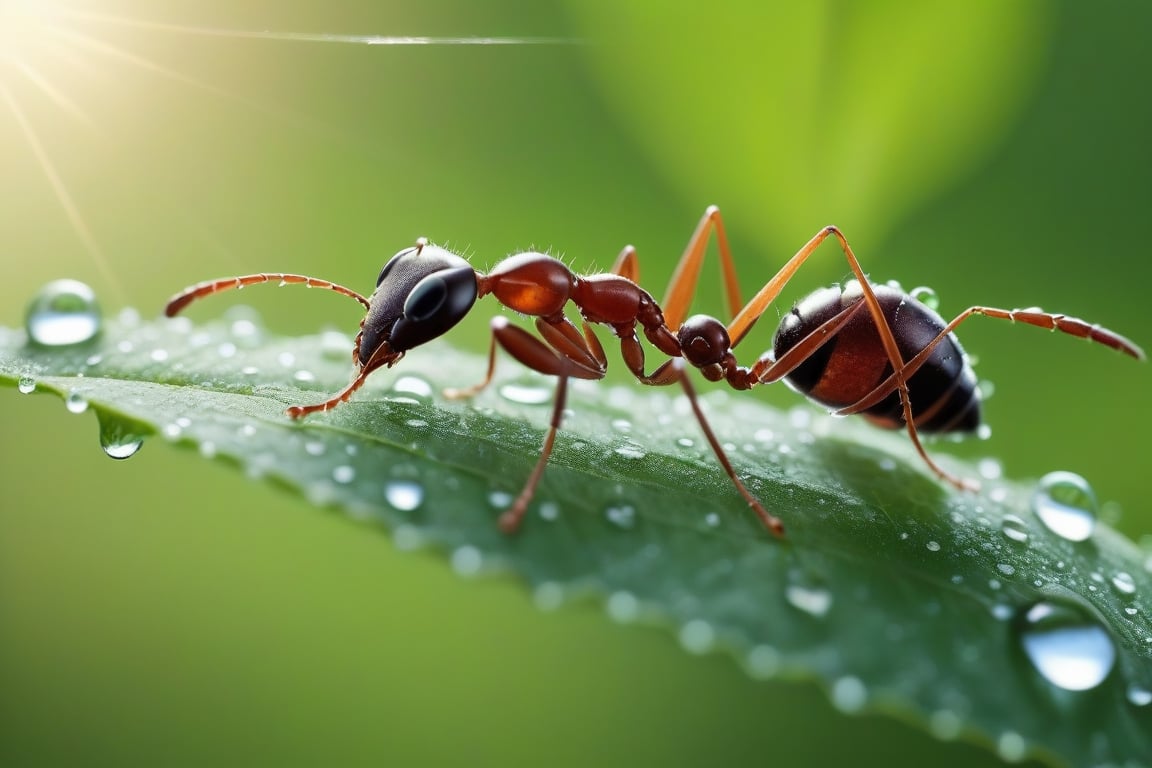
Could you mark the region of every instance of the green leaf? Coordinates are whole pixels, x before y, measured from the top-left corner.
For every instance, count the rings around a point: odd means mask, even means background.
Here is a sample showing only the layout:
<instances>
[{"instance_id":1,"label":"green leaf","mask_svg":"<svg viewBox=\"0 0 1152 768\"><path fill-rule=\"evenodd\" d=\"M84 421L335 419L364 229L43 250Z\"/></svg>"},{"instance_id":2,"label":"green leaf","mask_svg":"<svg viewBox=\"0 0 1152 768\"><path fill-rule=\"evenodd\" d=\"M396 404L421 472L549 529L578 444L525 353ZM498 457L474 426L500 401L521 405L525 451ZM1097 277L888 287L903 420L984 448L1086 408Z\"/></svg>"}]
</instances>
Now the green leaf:
<instances>
[{"instance_id":1,"label":"green leaf","mask_svg":"<svg viewBox=\"0 0 1152 768\"><path fill-rule=\"evenodd\" d=\"M520 536L501 535L495 519L523 483L538 456L553 383L502 360L498 383L471 403L444 402L435 391L480 380L485 361L438 344L409 354L394 372L376 374L349 404L297 424L284 415L286 405L319 401L343 385L351 374L349 338L335 333L291 339L268 336L248 311L237 307L227 319L201 326L182 320L144 322L126 312L90 344L52 349L28 345L24 332L0 329L0 384L62 395L72 411L95 410L105 443L172 442L362 519L381 522L402 547L428 546L444 552L461 575L510 570L532 587L536 604L549 609L579 595L603 600L612 619L669 626L689 652L729 651L753 676L816 679L845 712L882 711L916 722L942 738L973 737L1012 761L1033 753L1074 764L1140 764L1152 757L1152 622L1148 616L1152 579L1142 552L1102 524L1086 542L1069 541L1043 526L1032 509L1033 487L996 480L980 494L956 494L933 479L904 441L849 420L832 420L802 408L782 414L746 395L715 389L702 397L710 419L748 485L788 526L788 540L778 542L765 532L719 468L677 391L602 383L574 385L564 430ZM1116 659L1104 682L1075 691L1076 661L1105 661L1110 646ZM1028 612L1039 602L1051 605L1054 633L1024 636ZM1024 648L1046 644L1069 655L1042 673Z\"/></svg>"}]
</instances>

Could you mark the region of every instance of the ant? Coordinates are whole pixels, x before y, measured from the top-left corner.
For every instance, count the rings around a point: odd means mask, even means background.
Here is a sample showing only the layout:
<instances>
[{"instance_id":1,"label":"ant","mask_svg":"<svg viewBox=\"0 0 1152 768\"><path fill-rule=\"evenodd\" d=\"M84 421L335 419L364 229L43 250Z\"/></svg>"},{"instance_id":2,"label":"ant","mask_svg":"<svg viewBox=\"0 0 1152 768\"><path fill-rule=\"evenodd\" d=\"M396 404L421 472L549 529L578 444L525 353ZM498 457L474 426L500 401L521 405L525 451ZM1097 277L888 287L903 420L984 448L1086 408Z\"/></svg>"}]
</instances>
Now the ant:
<instances>
[{"instance_id":1,"label":"ant","mask_svg":"<svg viewBox=\"0 0 1152 768\"><path fill-rule=\"evenodd\" d=\"M369 299L344 286L305 275L266 273L220 279L192 286L169 300L164 313L173 317L190 303L223 290L272 281L329 289L359 301L366 309L352 353L358 370L347 388L323 403L291 406L286 415L296 419L346 402L373 371L399 362L407 351L444 334L466 315L478 299L490 294L506 307L534 318L539 338L499 316L492 319L487 375L475 386L444 391L450 399L474 395L492 382L498 346L529 369L558 378L552 414L538 461L517 498L498 520L502 531L517 532L548 461L562 420L569 378L597 380L606 376L607 357L590 324L607 325L619 339L624 364L643 385L680 385L711 448L733 484L765 526L779 538L785 533L782 520L767 511L741 482L702 411L684 362L700 370L708 381L723 381L738 391L784 379L793 388L839 415L860 414L884 429L906 428L915 449L935 475L959 489L976 490L977 484L950 475L928 457L918 433L969 433L981 425L980 399L974 373L953 332L962 322L976 315L1019 322L1081 337L1143 360L1144 352L1129 340L1096 324L1037 309L1006 310L972 305L947 323L933 310L903 290L869 282L842 232L832 225L819 230L747 303L742 303L733 260L719 209L712 205L703 214L670 281L665 300L659 304L640 286L637 250L625 246L608 273L578 276L556 258L532 251L508 256L485 275L456 254L422 239L393 256L383 267ZM780 323L771 349L748 367L738 365L733 351L806 260L830 236L838 242L855 278L844 285L819 289L796 304ZM727 325L711 315L687 316L711 234L715 233L731 320ZM647 374L638 328L653 347L670 358ZM582 331L563 312L569 301L580 311Z\"/></svg>"}]
</instances>

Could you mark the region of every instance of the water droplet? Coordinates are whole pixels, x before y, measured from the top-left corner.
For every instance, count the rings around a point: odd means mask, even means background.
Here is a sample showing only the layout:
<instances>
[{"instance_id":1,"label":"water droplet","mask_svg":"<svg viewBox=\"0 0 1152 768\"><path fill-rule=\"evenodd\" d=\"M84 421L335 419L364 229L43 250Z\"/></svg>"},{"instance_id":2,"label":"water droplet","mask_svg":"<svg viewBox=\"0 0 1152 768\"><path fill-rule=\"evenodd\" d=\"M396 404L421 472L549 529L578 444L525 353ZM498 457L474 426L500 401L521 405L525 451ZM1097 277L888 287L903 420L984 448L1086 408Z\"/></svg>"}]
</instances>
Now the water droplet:
<instances>
[{"instance_id":1,"label":"water droplet","mask_svg":"<svg viewBox=\"0 0 1152 768\"><path fill-rule=\"evenodd\" d=\"M635 508L629 505L622 506L614 506L608 507L605 511L605 516L608 521L619 528L626 529L634 528L636 521Z\"/></svg>"},{"instance_id":2,"label":"water droplet","mask_svg":"<svg viewBox=\"0 0 1152 768\"><path fill-rule=\"evenodd\" d=\"M780 654L774 647L762 644L752 648L747 657L747 665L749 673L753 678L761 680L771 679L778 673L780 666Z\"/></svg>"},{"instance_id":3,"label":"water droplet","mask_svg":"<svg viewBox=\"0 0 1152 768\"><path fill-rule=\"evenodd\" d=\"M1001 524L1001 531L1007 538L1015 542L1023 543L1028 541L1029 535L1025 521L1016 515L1009 514L1004 517Z\"/></svg>"},{"instance_id":4,"label":"water droplet","mask_svg":"<svg viewBox=\"0 0 1152 768\"><path fill-rule=\"evenodd\" d=\"M36 381L33 377L25 375L20 377L18 381L18 391L23 394L29 394L35 391L36 387Z\"/></svg>"},{"instance_id":5,"label":"water droplet","mask_svg":"<svg viewBox=\"0 0 1152 768\"><path fill-rule=\"evenodd\" d=\"M639 601L632 593L622 590L611 593L606 603L606 612L611 619L619 623L629 623L635 621L639 614Z\"/></svg>"},{"instance_id":6,"label":"water droplet","mask_svg":"<svg viewBox=\"0 0 1152 768\"><path fill-rule=\"evenodd\" d=\"M102 412L98 414L100 444L105 453L111 458L119 460L127 459L136 454L143 442L143 434L128 423Z\"/></svg>"},{"instance_id":7,"label":"water droplet","mask_svg":"<svg viewBox=\"0 0 1152 768\"><path fill-rule=\"evenodd\" d=\"M640 446L632 444L626 444L616 448L614 451L617 455L632 459L640 459L645 457L646 453Z\"/></svg>"},{"instance_id":8,"label":"water droplet","mask_svg":"<svg viewBox=\"0 0 1152 768\"><path fill-rule=\"evenodd\" d=\"M831 699L834 706L842 712L849 714L859 712L865 704L867 699L867 690L863 682L855 676L846 676L834 681L831 692Z\"/></svg>"},{"instance_id":9,"label":"water droplet","mask_svg":"<svg viewBox=\"0 0 1152 768\"><path fill-rule=\"evenodd\" d=\"M701 619L693 619L682 626L678 637L681 647L689 653L696 655L701 655L711 651L715 641L715 632L711 624Z\"/></svg>"},{"instance_id":10,"label":"water droplet","mask_svg":"<svg viewBox=\"0 0 1152 768\"><path fill-rule=\"evenodd\" d=\"M68 394L65 399L66 408L70 413L77 414L85 412L88 408L88 401L81 393L74 391Z\"/></svg>"},{"instance_id":11,"label":"water droplet","mask_svg":"<svg viewBox=\"0 0 1152 768\"><path fill-rule=\"evenodd\" d=\"M909 293L912 298L924 305L933 310L937 310L939 306L939 297L935 290L926 286L919 286L912 289Z\"/></svg>"},{"instance_id":12,"label":"water droplet","mask_svg":"<svg viewBox=\"0 0 1152 768\"><path fill-rule=\"evenodd\" d=\"M1044 600L1033 604L1017 616L1017 627L1020 641L1026 654L1035 667L1046 680L1063 689L1076 691L1094 688L1104 680L1114 665L1116 654L1112 639L1104 629L1075 606L1066 603Z\"/></svg>"},{"instance_id":13,"label":"water droplet","mask_svg":"<svg viewBox=\"0 0 1152 768\"><path fill-rule=\"evenodd\" d=\"M933 540L929 540L925 545L928 550L932 552L937 552L941 550L941 545L937 542Z\"/></svg>"},{"instance_id":14,"label":"water droplet","mask_svg":"<svg viewBox=\"0 0 1152 768\"><path fill-rule=\"evenodd\" d=\"M547 581L539 584L533 591L533 601L537 608L542 611L550 611L558 609L562 605L565 598L564 588L559 583Z\"/></svg>"},{"instance_id":15,"label":"water droplet","mask_svg":"<svg viewBox=\"0 0 1152 768\"><path fill-rule=\"evenodd\" d=\"M64 279L51 282L41 288L31 301L26 311L26 330L31 341L42 346L65 346L87 342L96 336L101 328L101 316L94 292L89 286L76 280Z\"/></svg>"},{"instance_id":16,"label":"water droplet","mask_svg":"<svg viewBox=\"0 0 1152 768\"><path fill-rule=\"evenodd\" d=\"M415 396L421 398L428 398L432 396L433 392L432 385L424 379L413 375L406 375L398 378L392 386L392 392Z\"/></svg>"},{"instance_id":17,"label":"water droplet","mask_svg":"<svg viewBox=\"0 0 1152 768\"><path fill-rule=\"evenodd\" d=\"M1112 582L1117 591L1126 596L1134 595L1136 588L1135 582L1133 578L1129 573L1121 571L1115 574L1112 578Z\"/></svg>"},{"instance_id":18,"label":"water droplet","mask_svg":"<svg viewBox=\"0 0 1152 768\"><path fill-rule=\"evenodd\" d=\"M1041 480L1032 502L1033 509L1045 526L1058 535L1070 541L1084 541L1090 537L1095 525L1097 506L1095 495L1089 484L1080 476L1070 472L1057 471L1045 475Z\"/></svg>"},{"instance_id":19,"label":"water droplet","mask_svg":"<svg viewBox=\"0 0 1152 768\"><path fill-rule=\"evenodd\" d=\"M1126 693L1129 702L1136 706L1144 707L1152 703L1152 691L1137 684L1132 684L1128 686Z\"/></svg>"},{"instance_id":20,"label":"water droplet","mask_svg":"<svg viewBox=\"0 0 1152 768\"><path fill-rule=\"evenodd\" d=\"M480 572L483 564L483 558L481 553L476 547L469 545L463 545L454 550L451 555L451 566L458 575L468 577L476 575Z\"/></svg>"},{"instance_id":21,"label":"water droplet","mask_svg":"<svg viewBox=\"0 0 1152 768\"><path fill-rule=\"evenodd\" d=\"M936 738L943 740L954 740L960 735L962 728L962 720L958 714L950 710L938 710L931 715L929 721L929 729Z\"/></svg>"},{"instance_id":22,"label":"water droplet","mask_svg":"<svg viewBox=\"0 0 1152 768\"><path fill-rule=\"evenodd\" d=\"M833 600L831 592L808 575L795 572L789 576L790 581L785 590L785 597L792 606L814 617L821 618L827 614L831 607Z\"/></svg>"},{"instance_id":23,"label":"water droplet","mask_svg":"<svg viewBox=\"0 0 1152 768\"><path fill-rule=\"evenodd\" d=\"M538 405L548 403L552 397L552 390L549 386L520 383L507 383L500 386L498 390L499 395L508 401L524 405Z\"/></svg>"},{"instance_id":24,"label":"water droplet","mask_svg":"<svg viewBox=\"0 0 1152 768\"><path fill-rule=\"evenodd\" d=\"M333 478L337 483L346 484L350 483L354 480L356 473L354 468L349 465L337 465L332 471Z\"/></svg>"},{"instance_id":25,"label":"water droplet","mask_svg":"<svg viewBox=\"0 0 1152 768\"><path fill-rule=\"evenodd\" d=\"M407 512L416 510L422 504L424 497L424 488L418 483L411 481L394 481L386 484L384 493L386 501L396 510Z\"/></svg>"},{"instance_id":26,"label":"water droplet","mask_svg":"<svg viewBox=\"0 0 1152 768\"><path fill-rule=\"evenodd\" d=\"M996 748L998 756L1007 762L1019 762L1026 756L1027 750L1027 745L1023 737L1019 734L1013 731L1005 731L999 737Z\"/></svg>"}]
</instances>

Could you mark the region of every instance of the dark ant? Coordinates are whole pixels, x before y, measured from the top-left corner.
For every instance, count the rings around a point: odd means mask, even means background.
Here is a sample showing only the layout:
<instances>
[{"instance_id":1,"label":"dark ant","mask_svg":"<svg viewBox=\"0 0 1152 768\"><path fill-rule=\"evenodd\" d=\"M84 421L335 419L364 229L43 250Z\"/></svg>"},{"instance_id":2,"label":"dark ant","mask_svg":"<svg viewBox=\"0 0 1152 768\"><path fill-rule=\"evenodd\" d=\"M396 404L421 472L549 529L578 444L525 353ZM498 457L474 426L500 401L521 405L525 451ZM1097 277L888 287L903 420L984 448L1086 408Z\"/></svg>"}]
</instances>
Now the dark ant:
<instances>
[{"instance_id":1,"label":"dark ant","mask_svg":"<svg viewBox=\"0 0 1152 768\"><path fill-rule=\"evenodd\" d=\"M569 378L602 379L608 359L590 323L608 325L620 340L623 361L641 384L681 385L713 452L738 490L772 534L783 536L783 523L763 507L741 482L704 416L683 360L700 370L708 381L724 381L738 391L784 379L796 390L842 415L859 413L884 429L906 427L917 452L938 477L961 489L974 489L976 484L949 475L926 454L918 434L975 431L981 423L976 377L952 331L974 314L1020 322L1088 339L1142 360L1145 354L1132 342L1100 326L1038 309L1008 310L973 305L947 324L937 313L904 291L869 282L841 231L832 225L819 231L744 305L719 208L709 207L701 219L671 279L664 302L659 304L640 286L636 249L624 247L610 273L578 276L557 259L535 251L508 256L485 276L457 255L422 239L393 256L382 269L369 299L343 286L303 275L265 273L217 280L190 287L170 300L165 311L171 318L192 302L220 291L273 281L326 288L358 300L366 309L352 354L359 371L345 389L324 403L288 408L293 419L346 402L374 370L397 363L407 351L444 334L466 315L478 298L491 294L506 307L534 318L540 339L501 316L493 317L487 376L473 387L444 392L450 398L472 396L492 382L498 345L531 370L558 377L551 420L538 460L521 493L498 520L507 534L517 531L547 463L562 419ZM771 349L749 367L738 366L733 351L809 256L829 236L837 239L856 279L841 287L821 288L798 303L781 321ZM709 315L687 316L708 242L715 231L731 319L728 325ZM648 374L636 326L657 350L670 358ZM570 301L583 317L582 333L563 312Z\"/></svg>"}]
</instances>

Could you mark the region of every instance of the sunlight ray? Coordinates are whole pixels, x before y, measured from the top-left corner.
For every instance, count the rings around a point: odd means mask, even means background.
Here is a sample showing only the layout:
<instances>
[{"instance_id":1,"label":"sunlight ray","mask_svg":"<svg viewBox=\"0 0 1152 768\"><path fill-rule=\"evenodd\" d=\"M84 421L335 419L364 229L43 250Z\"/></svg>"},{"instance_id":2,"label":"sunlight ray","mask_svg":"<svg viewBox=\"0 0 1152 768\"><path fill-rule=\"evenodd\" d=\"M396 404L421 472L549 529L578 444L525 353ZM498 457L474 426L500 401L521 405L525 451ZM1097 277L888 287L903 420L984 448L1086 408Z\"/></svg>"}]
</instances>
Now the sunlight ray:
<instances>
[{"instance_id":1,"label":"sunlight ray","mask_svg":"<svg viewBox=\"0 0 1152 768\"><path fill-rule=\"evenodd\" d=\"M108 265L106 257L86 223L62 178L58 173L41 142L35 130L17 101L4 83L0 81L0 99L7 107L15 119L73 229L92 258L105 281L117 294L121 293L119 285Z\"/></svg>"},{"instance_id":2,"label":"sunlight ray","mask_svg":"<svg viewBox=\"0 0 1152 768\"><path fill-rule=\"evenodd\" d=\"M100 13L69 10L61 10L59 15L72 19L203 36L244 39L254 39L384 46L449 45L562 45L580 43L577 39L556 37L450 36L401 36L290 32L266 30L247 30L196 26L141 20Z\"/></svg>"},{"instance_id":3,"label":"sunlight ray","mask_svg":"<svg viewBox=\"0 0 1152 768\"><path fill-rule=\"evenodd\" d=\"M9 62L27 79L38 88L58 107L71 116L89 127L93 127L94 123L88 115L73 101L65 94L55 86L40 72L27 62L20 58L10 58Z\"/></svg>"}]
</instances>

